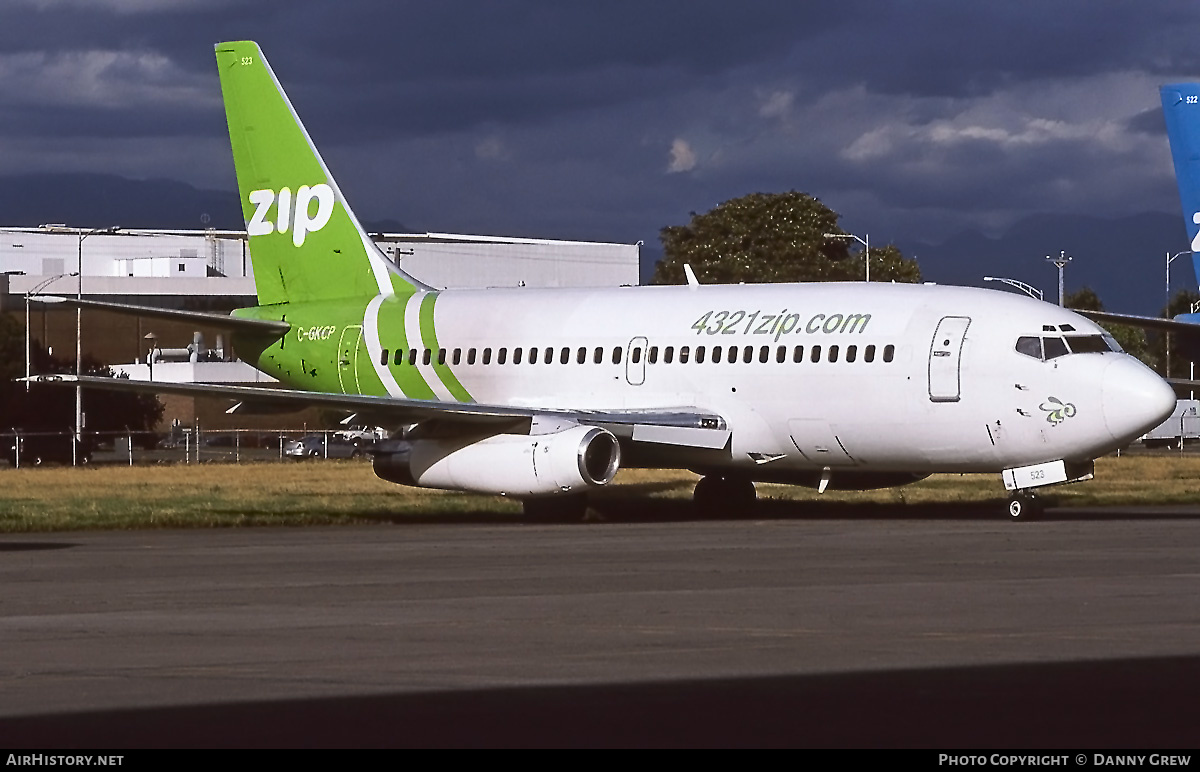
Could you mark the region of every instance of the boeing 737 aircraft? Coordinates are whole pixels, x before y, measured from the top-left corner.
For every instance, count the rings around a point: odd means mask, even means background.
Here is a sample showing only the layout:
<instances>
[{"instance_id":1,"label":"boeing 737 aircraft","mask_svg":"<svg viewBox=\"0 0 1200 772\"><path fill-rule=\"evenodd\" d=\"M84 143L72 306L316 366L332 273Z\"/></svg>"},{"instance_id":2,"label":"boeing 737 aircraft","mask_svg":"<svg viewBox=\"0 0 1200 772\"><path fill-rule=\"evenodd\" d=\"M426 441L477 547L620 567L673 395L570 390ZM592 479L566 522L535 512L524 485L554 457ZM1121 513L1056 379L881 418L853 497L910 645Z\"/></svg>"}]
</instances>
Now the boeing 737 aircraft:
<instances>
[{"instance_id":1,"label":"boeing 737 aircraft","mask_svg":"<svg viewBox=\"0 0 1200 772\"><path fill-rule=\"evenodd\" d=\"M260 305L224 317L240 355L291 388L281 389L41 376L39 381L234 398L237 410L283 405L327 407L395 431L373 456L376 475L397 483L513 496L530 510L583 511L588 490L610 483L620 466L687 468L703 475L694 495L702 506L738 508L755 500L755 480L804 485L824 490L899 486L938 472L999 472L1010 492L1009 516L1022 519L1038 511L1033 488L1092 477L1094 458L1127 444L1170 414L1176 400L1169 387L1092 322L1066 309L1002 292L960 287L851 283L438 291L395 268L363 231L256 43L219 43L216 53ZM146 314L173 316L177 312L141 309Z\"/></svg>"}]
</instances>

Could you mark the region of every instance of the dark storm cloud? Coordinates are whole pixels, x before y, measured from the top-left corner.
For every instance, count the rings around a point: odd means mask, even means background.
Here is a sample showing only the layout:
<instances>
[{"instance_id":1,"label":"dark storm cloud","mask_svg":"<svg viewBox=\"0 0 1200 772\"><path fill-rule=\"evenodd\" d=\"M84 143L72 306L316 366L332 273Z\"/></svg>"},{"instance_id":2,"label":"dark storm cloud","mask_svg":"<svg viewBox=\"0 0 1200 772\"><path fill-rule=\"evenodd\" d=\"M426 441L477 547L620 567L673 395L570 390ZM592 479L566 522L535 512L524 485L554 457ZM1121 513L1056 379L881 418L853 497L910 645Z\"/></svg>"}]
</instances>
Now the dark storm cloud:
<instances>
[{"instance_id":1,"label":"dark storm cloud","mask_svg":"<svg viewBox=\"0 0 1200 772\"><path fill-rule=\"evenodd\" d=\"M380 136L456 130L486 123L527 123L572 110L604 107L662 94L762 57L783 54L798 40L817 35L838 4L813 2L802 14L782 3L750 3L735 11L725 3L682 2L666 3L616 2L583 7L553 2L383 4L362 0L334 3L311 1L206 7L164 5L137 13L116 13L107 5L47 4L43 10L17 3L0 9L0 52L7 55L38 54L53 58L95 49L153 53L168 57L181 72L205 80L217 92L211 45L218 40L249 38L258 39L295 100L318 104L308 121L315 125L336 120L342 125L341 142Z\"/></svg>"},{"instance_id":2,"label":"dark storm cloud","mask_svg":"<svg viewBox=\"0 0 1200 772\"><path fill-rule=\"evenodd\" d=\"M1022 82L1135 69L1155 74L1168 74L1181 68L1195 70L1200 58L1184 31L1197 20L1195 4L1182 0L1144 4L1087 0L1060 0L1051 4L1034 0L1013 0L1001 3L969 3L942 1L881 3L872 6L869 19L847 15L838 31L838 47L826 39L818 56L837 57L837 82L862 81L871 91L919 96L977 96Z\"/></svg>"},{"instance_id":3,"label":"dark storm cloud","mask_svg":"<svg viewBox=\"0 0 1200 772\"><path fill-rule=\"evenodd\" d=\"M486 123L536 121L564 111L616 105L735 77L784 79L811 96L857 82L877 93L959 97L977 95L1020 81L1134 68L1162 73L1197 61L1184 35L1169 33L1171 20L1181 24L1197 16L1187 3L1168 2L1154 14L1135 4L1089 2L970 4L958 2L842 3L613 2L583 5L557 2L503 2L380 3L368 0L210 5L131 3L142 12L115 12L115 4L17 3L0 10L0 51L62 53L99 48L160 53L184 71L216 84L211 47L217 40L248 37L258 40L293 93L330 103L312 121L327 113L350 117L349 135L454 130Z\"/></svg>"},{"instance_id":4,"label":"dark storm cloud","mask_svg":"<svg viewBox=\"0 0 1200 772\"><path fill-rule=\"evenodd\" d=\"M23 0L0 6L0 172L77 171L173 177L206 187L233 188L212 45L220 40L257 39L355 206L368 219L392 218L422 228L570 238L654 239L659 229L724 200L758 190L803 189L840 208L847 220L900 237L936 238L967 227L998 227L1035 211L1120 213L1176 207L1155 85L1200 76L1200 55L1189 42L1200 8L1189 0L1140 3L1011 0L1005 3L921 2L612 2L583 4L527 0L504 2L156 2L152 0Z\"/></svg>"},{"instance_id":5,"label":"dark storm cloud","mask_svg":"<svg viewBox=\"0 0 1200 772\"><path fill-rule=\"evenodd\" d=\"M56 137L65 140L84 138L117 138L132 139L167 135L182 138L190 136L217 136L226 129L223 116L208 109L194 108L156 109L150 105L138 110L56 105L28 107L19 111L0 111L0 136L26 139Z\"/></svg>"},{"instance_id":6,"label":"dark storm cloud","mask_svg":"<svg viewBox=\"0 0 1200 772\"><path fill-rule=\"evenodd\" d=\"M1126 125L1131 132L1140 133L1162 138L1166 136L1166 124L1161 108L1156 106L1138 113L1129 118Z\"/></svg>"}]
</instances>

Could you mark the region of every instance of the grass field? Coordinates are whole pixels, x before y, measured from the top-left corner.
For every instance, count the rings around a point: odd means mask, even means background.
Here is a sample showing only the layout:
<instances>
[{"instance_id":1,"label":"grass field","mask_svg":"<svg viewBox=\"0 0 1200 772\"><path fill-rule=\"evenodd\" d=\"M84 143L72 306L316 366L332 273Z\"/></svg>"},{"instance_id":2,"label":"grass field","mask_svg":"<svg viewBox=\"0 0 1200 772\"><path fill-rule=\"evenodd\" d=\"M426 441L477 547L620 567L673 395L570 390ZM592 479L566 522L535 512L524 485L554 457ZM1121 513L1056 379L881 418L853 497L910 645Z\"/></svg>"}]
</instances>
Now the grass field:
<instances>
[{"instance_id":1,"label":"grass field","mask_svg":"<svg viewBox=\"0 0 1200 772\"><path fill-rule=\"evenodd\" d=\"M297 464L206 464L121 467L0 469L0 532L30 532L102 529L308 525L430 521L509 522L522 519L520 503L504 498L406 488L377 479L366 462L331 461ZM941 507L969 505L983 516L998 510L1006 495L998 475L938 475L905 488L859 493L825 493L783 485L759 485L760 515L801 516L822 512L858 516L912 516ZM1045 490L1048 504L1066 506L1183 504L1200 503L1200 458L1138 455L1098 460L1096 480ZM688 472L623 470L612 485L592 496L597 516L612 519L683 519L694 517L688 504L696 477Z\"/></svg>"}]
</instances>

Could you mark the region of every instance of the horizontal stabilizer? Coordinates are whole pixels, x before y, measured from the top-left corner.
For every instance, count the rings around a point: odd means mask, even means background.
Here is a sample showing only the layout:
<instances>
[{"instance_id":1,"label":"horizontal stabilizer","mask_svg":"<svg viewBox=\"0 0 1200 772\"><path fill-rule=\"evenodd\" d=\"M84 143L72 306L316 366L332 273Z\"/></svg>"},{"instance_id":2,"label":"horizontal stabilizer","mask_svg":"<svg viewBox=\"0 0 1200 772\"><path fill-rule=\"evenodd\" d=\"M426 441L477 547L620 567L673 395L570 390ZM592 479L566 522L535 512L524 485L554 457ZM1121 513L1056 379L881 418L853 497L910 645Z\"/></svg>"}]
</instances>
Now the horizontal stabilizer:
<instances>
[{"instance_id":1,"label":"horizontal stabilizer","mask_svg":"<svg viewBox=\"0 0 1200 772\"><path fill-rule=\"evenodd\" d=\"M1191 390L1200 390L1200 380L1195 380L1180 378L1164 378L1171 386Z\"/></svg>"},{"instance_id":2,"label":"horizontal stabilizer","mask_svg":"<svg viewBox=\"0 0 1200 772\"><path fill-rule=\"evenodd\" d=\"M281 336L287 333L292 327L288 322L239 317L221 314L114 303L48 295L31 295L29 301L50 304L61 304L73 307L101 310L117 313L201 324L229 330Z\"/></svg>"},{"instance_id":3,"label":"horizontal stabilizer","mask_svg":"<svg viewBox=\"0 0 1200 772\"><path fill-rule=\"evenodd\" d=\"M1156 317L1149 317L1088 310L1074 310L1079 314L1100 324L1117 324L1131 326L1140 328L1200 337L1200 324L1194 322Z\"/></svg>"}]
</instances>

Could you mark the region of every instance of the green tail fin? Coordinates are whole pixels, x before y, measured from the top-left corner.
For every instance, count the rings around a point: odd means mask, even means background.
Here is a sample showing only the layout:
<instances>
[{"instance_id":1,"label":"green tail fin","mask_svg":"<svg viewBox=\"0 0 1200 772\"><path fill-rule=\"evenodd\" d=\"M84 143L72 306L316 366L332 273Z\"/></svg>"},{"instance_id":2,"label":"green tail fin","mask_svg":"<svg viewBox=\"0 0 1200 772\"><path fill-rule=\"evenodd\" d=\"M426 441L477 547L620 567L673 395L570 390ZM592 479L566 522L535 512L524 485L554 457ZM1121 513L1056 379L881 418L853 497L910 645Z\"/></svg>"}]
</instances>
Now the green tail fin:
<instances>
[{"instance_id":1,"label":"green tail fin","mask_svg":"<svg viewBox=\"0 0 1200 772\"><path fill-rule=\"evenodd\" d=\"M260 305L408 293L427 287L396 268L369 238L350 209L256 42L243 41L217 44L216 56L258 296Z\"/></svg>"}]
</instances>

